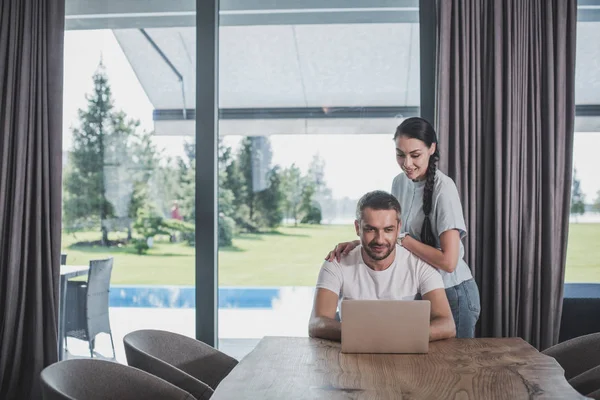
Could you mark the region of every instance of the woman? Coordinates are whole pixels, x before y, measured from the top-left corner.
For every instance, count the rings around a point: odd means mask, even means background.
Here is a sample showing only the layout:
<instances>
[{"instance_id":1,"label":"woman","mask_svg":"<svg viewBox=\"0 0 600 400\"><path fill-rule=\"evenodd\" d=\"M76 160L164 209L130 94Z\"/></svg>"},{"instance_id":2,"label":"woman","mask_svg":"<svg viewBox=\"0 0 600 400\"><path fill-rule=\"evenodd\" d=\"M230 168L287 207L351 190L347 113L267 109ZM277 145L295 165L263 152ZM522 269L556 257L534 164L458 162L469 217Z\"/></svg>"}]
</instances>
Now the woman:
<instances>
[{"instance_id":1,"label":"woman","mask_svg":"<svg viewBox=\"0 0 600 400\"><path fill-rule=\"evenodd\" d=\"M392 194L397 197L401 205L402 235L398 240L399 244L440 271L446 288L446 292L456 325L457 337L466 338L474 337L476 323L479 317L480 309L479 291L468 266L464 260L464 249L461 239L466 236L466 227L456 186L452 179L436 169L439 156L436 134L432 126L422 118L414 117L406 120L398 127L394 136L397 162L404 172L396 176L392 184ZM345 255L360 243L360 241L339 243L327 257L328 261L339 260L341 255Z\"/></svg>"}]
</instances>

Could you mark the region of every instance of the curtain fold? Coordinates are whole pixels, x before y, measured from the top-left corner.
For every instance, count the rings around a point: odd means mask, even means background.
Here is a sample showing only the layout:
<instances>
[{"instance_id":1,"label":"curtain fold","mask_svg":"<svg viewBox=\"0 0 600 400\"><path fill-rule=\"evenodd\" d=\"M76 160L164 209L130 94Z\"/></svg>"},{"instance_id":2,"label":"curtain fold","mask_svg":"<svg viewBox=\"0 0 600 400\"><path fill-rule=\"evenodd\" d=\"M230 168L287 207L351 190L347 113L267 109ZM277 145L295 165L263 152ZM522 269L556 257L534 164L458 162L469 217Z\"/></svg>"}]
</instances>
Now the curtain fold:
<instances>
[{"instance_id":1,"label":"curtain fold","mask_svg":"<svg viewBox=\"0 0 600 400\"><path fill-rule=\"evenodd\" d=\"M574 93L575 83L576 0L437 0L437 73L436 124L439 134L441 157L440 168L455 180L461 196L469 235L466 239L466 257L481 291L482 310L478 332L483 336L520 336L542 350L558 342L561 313L569 213L575 109Z\"/></svg>"},{"instance_id":2,"label":"curtain fold","mask_svg":"<svg viewBox=\"0 0 600 400\"><path fill-rule=\"evenodd\" d=\"M57 360L57 335L58 289L60 262L62 145L63 46L65 7L64 0L1 0L0 6L0 399L24 399L41 397L39 374L43 368Z\"/></svg>"}]
</instances>

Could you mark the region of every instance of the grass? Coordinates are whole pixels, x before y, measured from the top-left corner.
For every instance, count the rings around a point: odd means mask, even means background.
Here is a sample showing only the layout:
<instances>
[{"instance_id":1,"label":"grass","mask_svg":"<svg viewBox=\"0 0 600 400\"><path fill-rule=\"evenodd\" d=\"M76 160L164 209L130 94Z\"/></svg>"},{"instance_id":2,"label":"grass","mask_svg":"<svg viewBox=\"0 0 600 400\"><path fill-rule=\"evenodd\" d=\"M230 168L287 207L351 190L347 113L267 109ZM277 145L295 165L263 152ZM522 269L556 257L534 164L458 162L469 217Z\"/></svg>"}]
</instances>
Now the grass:
<instances>
[{"instance_id":1,"label":"grass","mask_svg":"<svg viewBox=\"0 0 600 400\"><path fill-rule=\"evenodd\" d=\"M318 272L327 253L338 241L352 240L355 236L352 225L306 226L295 227L280 227L277 232L260 234L242 234L234 238L233 246L219 249L219 285L224 286L314 286ZM145 255L139 255L130 247L113 248L72 246L76 242L99 240L99 233L92 232L63 235L63 252L68 253L67 264L74 265L87 264L90 259L114 256L115 264L111 281L114 284L152 284L175 285L194 285L194 277L195 249L182 243L155 242L153 248ZM109 240L116 240L119 236L111 233Z\"/></svg>"},{"instance_id":2,"label":"grass","mask_svg":"<svg viewBox=\"0 0 600 400\"><path fill-rule=\"evenodd\" d=\"M565 282L589 282L600 283L600 224L596 223L583 223L579 224L571 224L569 232L569 240L567 252L567 262Z\"/></svg>"},{"instance_id":3,"label":"grass","mask_svg":"<svg viewBox=\"0 0 600 400\"><path fill-rule=\"evenodd\" d=\"M233 247L221 248L219 252L219 285L224 286L314 286L324 256L337 242L355 239L355 234L351 225L326 225L318 226L281 227L277 232L262 234L243 234L234 238ZM157 241L147 255L138 255L131 247L111 248L71 246L77 242L99 240L99 233L95 232L63 234L63 249L68 255L67 263L73 265L87 264L90 259L114 256L115 262L112 279L112 284L139 284L194 285L195 249L182 243L170 243L166 241ZM566 282L600 282L600 224L571 224L567 259ZM116 240L119 236L112 233L109 239Z\"/></svg>"}]
</instances>

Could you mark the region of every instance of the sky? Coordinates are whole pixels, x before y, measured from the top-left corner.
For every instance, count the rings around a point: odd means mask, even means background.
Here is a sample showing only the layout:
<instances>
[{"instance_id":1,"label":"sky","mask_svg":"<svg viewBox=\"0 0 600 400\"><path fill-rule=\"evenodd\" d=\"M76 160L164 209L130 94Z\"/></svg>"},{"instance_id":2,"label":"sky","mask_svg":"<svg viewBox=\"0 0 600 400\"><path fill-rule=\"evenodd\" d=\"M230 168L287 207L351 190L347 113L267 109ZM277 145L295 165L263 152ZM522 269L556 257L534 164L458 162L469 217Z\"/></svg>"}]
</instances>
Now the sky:
<instances>
[{"instance_id":1,"label":"sky","mask_svg":"<svg viewBox=\"0 0 600 400\"><path fill-rule=\"evenodd\" d=\"M305 171L317 151L325 160L325 178L334 198L358 198L368 191L377 189L390 190L392 180L400 171L395 159L393 142L390 135L275 135L270 137L273 154L273 163L285 167L294 163ZM131 117L140 120L140 129L153 131L152 111L153 107L111 30L65 31L64 106L63 148L67 151L71 148L71 130L78 122L77 110L86 108L86 94L92 91L92 77L101 59L105 66L111 86L115 107L124 111ZM598 154L600 147L600 133L575 133L574 150L574 164L587 202L592 203L600 189L600 158ZM154 141L164 154L172 157L183 156L183 143L192 137L166 136L154 136ZM225 136L225 143L236 148L241 138L237 136Z\"/></svg>"}]
</instances>

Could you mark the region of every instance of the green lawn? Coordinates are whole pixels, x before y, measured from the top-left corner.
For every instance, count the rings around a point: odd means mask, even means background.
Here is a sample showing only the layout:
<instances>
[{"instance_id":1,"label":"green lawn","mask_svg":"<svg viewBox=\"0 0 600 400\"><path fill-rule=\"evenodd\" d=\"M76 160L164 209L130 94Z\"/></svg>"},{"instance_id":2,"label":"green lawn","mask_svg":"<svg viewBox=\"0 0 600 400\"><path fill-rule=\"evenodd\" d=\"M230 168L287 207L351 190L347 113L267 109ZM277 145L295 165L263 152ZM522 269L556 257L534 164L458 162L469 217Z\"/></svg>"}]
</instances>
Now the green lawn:
<instances>
[{"instance_id":1,"label":"green lawn","mask_svg":"<svg viewBox=\"0 0 600 400\"><path fill-rule=\"evenodd\" d=\"M566 282L591 282L600 283L600 224L596 223L583 223L579 224L570 224L568 249L567 253Z\"/></svg>"},{"instance_id":2,"label":"green lawn","mask_svg":"<svg viewBox=\"0 0 600 400\"><path fill-rule=\"evenodd\" d=\"M277 233L261 234L244 234L235 238L233 247L219 250L219 283L223 286L313 286L324 257L333 246L340 241L355 239L352 225L325 225L318 226L282 227ZM111 255L116 259L112 279L112 284L139 284L194 285L194 249L182 243L157 242L147 255L138 255L132 248L70 247L75 242L99 240L99 233L93 232L80 233L63 235L63 247L68 256L67 264L78 265L87 264L90 259L105 257ZM571 224L566 277L566 282L600 282L600 224ZM111 235L110 239L115 240L118 235Z\"/></svg>"},{"instance_id":3,"label":"green lawn","mask_svg":"<svg viewBox=\"0 0 600 400\"><path fill-rule=\"evenodd\" d=\"M232 247L219 249L219 283L223 286L313 286L324 257L331 248L340 241L355 239L354 227L350 225L324 225L318 226L283 227L275 233L259 234L243 234L234 238ZM99 234L92 232L63 235L63 251L68 254L67 264L77 265L86 264L92 259L113 255L115 262L111 283L116 284L141 284L194 285L194 259L195 249L182 243L157 242L146 255L138 255L132 248L69 247L75 242L99 240ZM110 239L114 240L119 236L111 234Z\"/></svg>"}]
</instances>

